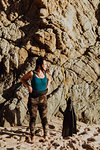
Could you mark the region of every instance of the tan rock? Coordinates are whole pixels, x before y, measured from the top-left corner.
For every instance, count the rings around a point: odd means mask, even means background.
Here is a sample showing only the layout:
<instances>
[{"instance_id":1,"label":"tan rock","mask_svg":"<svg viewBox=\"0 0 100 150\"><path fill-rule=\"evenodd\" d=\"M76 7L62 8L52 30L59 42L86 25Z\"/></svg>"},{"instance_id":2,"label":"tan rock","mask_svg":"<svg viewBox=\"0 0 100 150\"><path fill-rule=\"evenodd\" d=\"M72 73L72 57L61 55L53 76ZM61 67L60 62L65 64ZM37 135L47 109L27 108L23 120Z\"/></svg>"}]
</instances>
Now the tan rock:
<instances>
[{"instance_id":1,"label":"tan rock","mask_svg":"<svg viewBox=\"0 0 100 150\"><path fill-rule=\"evenodd\" d=\"M48 10L45 8L41 8L40 11L40 17L43 18L47 17L48 15Z\"/></svg>"},{"instance_id":2,"label":"tan rock","mask_svg":"<svg viewBox=\"0 0 100 150\"><path fill-rule=\"evenodd\" d=\"M100 27L98 27L98 33L100 37Z\"/></svg>"},{"instance_id":3,"label":"tan rock","mask_svg":"<svg viewBox=\"0 0 100 150\"><path fill-rule=\"evenodd\" d=\"M11 23L7 18L7 16L5 12L3 10L0 14L0 21L4 24L2 25L7 26Z\"/></svg>"},{"instance_id":4,"label":"tan rock","mask_svg":"<svg viewBox=\"0 0 100 150\"><path fill-rule=\"evenodd\" d=\"M19 59L18 60L19 66L23 64L24 64L25 60L27 59L28 55L27 51L23 48L22 47L19 51L18 56Z\"/></svg>"},{"instance_id":5,"label":"tan rock","mask_svg":"<svg viewBox=\"0 0 100 150\"><path fill-rule=\"evenodd\" d=\"M0 47L2 56L6 55L6 53L7 55L10 48L9 43L7 40L3 39L0 38Z\"/></svg>"},{"instance_id":6,"label":"tan rock","mask_svg":"<svg viewBox=\"0 0 100 150\"><path fill-rule=\"evenodd\" d=\"M14 21L18 16L18 13L16 12L12 12L9 16L10 21Z\"/></svg>"},{"instance_id":7,"label":"tan rock","mask_svg":"<svg viewBox=\"0 0 100 150\"><path fill-rule=\"evenodd\" d=\"M29 50L30 49L32 45L31 46L31 41L29 39L26 45L26 49Z\"/></svg>"},{"instance_id":8,"label":"tan rock","mask_svg":"<svg viewBox=\"0 0 100 150\"><path fill-rule=\"evenodd\" d=\"M34 70L37 56L46 56L51 77L50 91L48 95L48 102L50 115L54 114L59 115L59 106L63 105L66 106L64 102L66 96L65 87L63 81L63 76L60 65L59 58L61 53L63 65L66 78L68 91L70 95L72 95L73 102L77 113L77 118L87 123L100 123L99 111L100 107L99 105L100 101L99 99L100 95L100 48L99 13L99 0L93 0L89 1L87 0L81 1L77 0L73 1L59 0L60 1L54 0L33 0L35 1L27 0L18 0L20 1L15 0L11 1L7 0L1 0L0 3L0 69L0 82L1 106L5 106L0 111L0 124L8 125L11 120L9 121L9 117L7 114L6 108L9 108L13 102L14 96L19 101L25 98L24 97L28 98L28 90L23 86L21 86L20 77L29 71ZM26 113L25 108L22 103L18 106L16 102L15 107L13 104L10 111L13 117L15 114L15 119L12 120L11 124L13 124L14 120L18 121L18 114L16 107L20 113L20 117L19 122L23 123L23 119L27 125L29 118L30 117L24 113ZM69 146L74 146L73 142L66 144L68 149L72 148ZM8 103L3 104L2 95L7 99L3 102L8 101ZM62 146L62 150L67 148ZM7 116L8 122L5 121ZM23 64L23 68L19 67ZM79 145L82 145L82 140ZM80 146L77 148L80 149Z\"/></svg>"},{"instance_id":9,"label":"tan rock","mask_svg":"<svg viewBox=\"0 0 100 150\"><path fill-rule=\"evenodd\" d=\"M10 71L10 64L9 60L10 56L9 55L5 55L3 59L3 66L6 73L9 73Z\"/></svg>"}]
</instances>

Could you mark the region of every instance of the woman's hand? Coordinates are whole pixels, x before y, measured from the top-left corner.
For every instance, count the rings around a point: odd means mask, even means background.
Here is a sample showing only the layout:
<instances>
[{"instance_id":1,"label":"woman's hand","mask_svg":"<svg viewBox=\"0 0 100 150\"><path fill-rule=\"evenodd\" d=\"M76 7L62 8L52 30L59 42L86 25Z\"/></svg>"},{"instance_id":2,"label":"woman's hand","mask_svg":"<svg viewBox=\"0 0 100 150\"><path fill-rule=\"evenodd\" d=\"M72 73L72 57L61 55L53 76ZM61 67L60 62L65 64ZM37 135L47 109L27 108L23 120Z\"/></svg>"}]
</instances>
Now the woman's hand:
<instances>
[{"instance_id":1,"label":"woman's hand","mask_svg":"<svg viewBox=\"0 0 100 150\"><path fill-rule=\"evenodd\" d=\"M29 93L32 93L32 87L30 86L28 86L28 89Z\"/></svg>"}]
</instances>

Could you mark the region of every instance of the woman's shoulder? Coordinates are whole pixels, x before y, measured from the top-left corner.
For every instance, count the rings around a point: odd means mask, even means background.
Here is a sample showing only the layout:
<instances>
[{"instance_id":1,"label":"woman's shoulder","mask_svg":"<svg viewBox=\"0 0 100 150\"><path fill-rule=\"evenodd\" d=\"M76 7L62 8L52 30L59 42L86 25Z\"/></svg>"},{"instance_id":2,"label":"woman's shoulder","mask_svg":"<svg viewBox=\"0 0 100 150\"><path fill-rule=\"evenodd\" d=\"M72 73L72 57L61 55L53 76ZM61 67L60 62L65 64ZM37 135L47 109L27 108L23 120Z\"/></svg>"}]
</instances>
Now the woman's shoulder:
<instances>
[{"instance_id":1,"label":"woman's shoulder","mask_svg":"<svg viewBox=\"0 0 100 150\"><path fill-rule=\"evenodd\" d=\"M29 75L31 78L33 75L33 71L32 70L28 72L27 75Z\"/></svg>"},{"instance_id":2,"label":"woman's shoulder","mask_svg":"<svg viewBox=\"0 0 100 150\"><path fill-rule=\"evenodd\" d=\"M50 74L49 70L45 70L47 71L45 72L47 76L47 78L50 78Z\"/></svg>"},{"instance_id":3,"label":"woman's shoulder","mask_svg":"<svg viewBox=\"0 0 100 150\"><path fill-rule=\"evenodd\" d=\"M24 75L21 79L21 80L25 80L32 79L33 73L34 72L30 71Z\"/></svg>"}]
</instances>

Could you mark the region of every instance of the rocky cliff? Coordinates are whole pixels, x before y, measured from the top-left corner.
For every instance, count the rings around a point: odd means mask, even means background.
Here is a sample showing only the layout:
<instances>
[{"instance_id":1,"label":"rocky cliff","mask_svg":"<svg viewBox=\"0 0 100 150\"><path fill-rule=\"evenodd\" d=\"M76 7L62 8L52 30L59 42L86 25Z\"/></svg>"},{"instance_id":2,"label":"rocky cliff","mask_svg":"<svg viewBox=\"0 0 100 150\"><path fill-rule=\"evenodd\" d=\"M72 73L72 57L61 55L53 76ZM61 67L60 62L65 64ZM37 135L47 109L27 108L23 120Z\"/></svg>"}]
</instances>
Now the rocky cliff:
<instances>
[{"instance_id":1,"label":"rocky cliff","mask_svg":"<svg viewBox=\"0 0 100 150\"><path fill-rule=\"evenodd\" d=\"M48 67L51 75L51 79L50 92L48 96L48 118L52 115L61 115L59 112L59 106L61 106L64 110L66 106L66 94L64 85L63 80L63 75L61 71L59 56L61 55L66 78L68 91L72 99L74 107L78 120L84 121L86 123L100 123L100 5L99 0L56 0L10 0L0 0L0 119L0 125L4 126L11 125L19 125L28 124L29 116L27 112L27 104L28 92L26 88L20 83L20 78L26 73L31 70L34 70L35 66L35 61L38 56L45 56L48 63Z\"/></svg>"}]
</instances>

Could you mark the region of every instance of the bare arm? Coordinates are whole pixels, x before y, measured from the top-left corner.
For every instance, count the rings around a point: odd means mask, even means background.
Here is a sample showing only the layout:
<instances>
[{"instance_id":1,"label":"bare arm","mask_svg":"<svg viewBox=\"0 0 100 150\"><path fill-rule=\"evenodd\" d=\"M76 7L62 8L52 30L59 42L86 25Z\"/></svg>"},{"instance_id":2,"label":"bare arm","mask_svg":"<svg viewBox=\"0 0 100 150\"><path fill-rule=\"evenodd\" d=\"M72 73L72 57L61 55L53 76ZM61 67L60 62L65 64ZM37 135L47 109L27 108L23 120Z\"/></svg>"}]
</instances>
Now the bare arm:
<instances>
[{"instance_id":1,"label":"bare arm","mask_svg":"<svg viewBox=\"0 0 100 150\"><path fill-rule=\"evenodd\" d=\"M50 83L51 81L49 73L47 73L47 88L49 93L50 87Z\"/></svg>"},{"instance_id":2,"label":"bare arm","mask_svg":"<svg viewBox=\"0 0 100 150\"><path fill-rule=\"evenodd\" d=\"M33 72L31 71L29 72L23 76L20 80L23 84L23 85L27 87L30 93L32 93L32 88L27 82L27 80L30 80L28 79L32 80L33 74Z\"/></svg>"}]
</instances>

